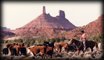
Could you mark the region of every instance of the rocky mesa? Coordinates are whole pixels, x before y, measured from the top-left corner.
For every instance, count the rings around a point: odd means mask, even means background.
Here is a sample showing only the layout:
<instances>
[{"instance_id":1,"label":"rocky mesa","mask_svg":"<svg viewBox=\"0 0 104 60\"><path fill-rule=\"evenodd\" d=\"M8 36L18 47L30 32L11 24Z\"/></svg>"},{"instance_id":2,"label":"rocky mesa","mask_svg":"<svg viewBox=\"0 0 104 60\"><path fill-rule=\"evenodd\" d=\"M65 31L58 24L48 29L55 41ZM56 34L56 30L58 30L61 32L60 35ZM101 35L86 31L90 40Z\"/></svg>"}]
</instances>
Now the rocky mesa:
<instances>
[{"instance_id":1,"label":"rocky mesa","mask_svg":"<svg viewBox=\"0 0 104 60\"><path fill-rule=\"evenodd\" d=\"M59 11L59 15L55 17L52 16L48 13L47 15L46 10L44 5L43 7L42 14L39 15L41 16L39 16L31 21L31 22L27 24L22 27L15 29L17 30L11 31L16 34L15 36L30 37L30 38L39 36L43 37L50 38L62 37L63 36L59 34L61 34L61 32L65 31L69 31L77 27L74 25L69 21L67 21L69 20L65 18L65 12L61 10Z\"/></svg>"}]
</instances>

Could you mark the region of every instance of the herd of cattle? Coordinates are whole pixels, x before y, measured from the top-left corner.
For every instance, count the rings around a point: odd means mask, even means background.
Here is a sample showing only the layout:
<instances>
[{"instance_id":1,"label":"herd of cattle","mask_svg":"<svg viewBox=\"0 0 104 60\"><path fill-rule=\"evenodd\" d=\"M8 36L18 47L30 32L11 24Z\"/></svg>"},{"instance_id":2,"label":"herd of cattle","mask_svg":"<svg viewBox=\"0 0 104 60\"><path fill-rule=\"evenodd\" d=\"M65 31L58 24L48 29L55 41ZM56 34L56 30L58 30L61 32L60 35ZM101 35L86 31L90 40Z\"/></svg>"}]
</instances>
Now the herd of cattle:
<instances>
[{"instance_id":1,"label":"herd of cattle","mask_svg":"<svg viewBox=\"0 0 104 60\"><path fill-rule=\"evenodd\" d=\"M86 47L84 51L84 46L82 42L78 40L74 39L70 39L72 40L68 40L67 42L44 42L44 43L40 45L36 45L28 47L25 46L23 42L23 44L17 44L15 43L11 44L7 44L5 48L2 48L2 52L1 50L2 56L26 56L35 58L39 57L37 58L52 58L63 57L72 58L70 57L76 58L74 57L80 56L82 59L82 57L86 58L84 57L96 58L96 56L99 57L97 56L101 56L102 51L101 48L102 50L101 43L98 43L94 41L86 41L85 43Z\"/></svg>"}]
</instances>

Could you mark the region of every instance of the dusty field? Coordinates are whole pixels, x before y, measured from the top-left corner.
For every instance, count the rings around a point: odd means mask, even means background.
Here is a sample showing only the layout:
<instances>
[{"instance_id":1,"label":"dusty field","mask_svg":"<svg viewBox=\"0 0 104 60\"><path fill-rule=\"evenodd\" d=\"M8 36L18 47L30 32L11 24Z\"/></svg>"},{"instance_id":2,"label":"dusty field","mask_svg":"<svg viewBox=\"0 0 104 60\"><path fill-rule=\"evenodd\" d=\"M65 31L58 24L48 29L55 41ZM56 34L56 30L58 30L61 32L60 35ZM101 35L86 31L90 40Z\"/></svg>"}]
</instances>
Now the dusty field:
<instances>
[{"instance_id":1,"label":"dusty field","mask_svg":"<svg viewBox=\"0 0 104 60\"><path fill-rule=\"evenodd\" d=\"M100 51L95 52L94 50L94 52L88 51L84 52L85 53L81 52L80 51L79 56L77 52L71 52L65 53L65 52L58 54L60 53L55 53L52 58L51 58L47 56L46 55L43 59L76 59L74 58L79 59L97 59L101 58L101 57L103 53ZM11 60L25 60L38 59L42 59L40 56L2 56L3 60L8 60L6 59Z\"/></svg>"}]
</instances>

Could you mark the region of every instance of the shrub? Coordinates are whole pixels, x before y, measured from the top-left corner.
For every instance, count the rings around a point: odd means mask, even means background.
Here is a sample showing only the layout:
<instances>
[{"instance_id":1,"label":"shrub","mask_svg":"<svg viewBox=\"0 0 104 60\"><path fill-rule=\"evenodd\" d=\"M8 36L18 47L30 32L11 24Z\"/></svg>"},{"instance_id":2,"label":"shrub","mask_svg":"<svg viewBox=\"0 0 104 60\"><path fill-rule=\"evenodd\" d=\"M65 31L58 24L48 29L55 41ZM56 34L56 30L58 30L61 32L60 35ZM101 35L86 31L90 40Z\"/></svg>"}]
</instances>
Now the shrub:
<instances>
[{"instance_id":1,"label":"shrub","mask_svg":"<svg viewBox=\"0 0 104 60\"><path fill-rule=\"evenodd\" d=\"M94 35L90 37L90 39L95 41L100 42L102 41L103 37L101 34L96 34L98 35Z\"/></svg>"}]
</instances>

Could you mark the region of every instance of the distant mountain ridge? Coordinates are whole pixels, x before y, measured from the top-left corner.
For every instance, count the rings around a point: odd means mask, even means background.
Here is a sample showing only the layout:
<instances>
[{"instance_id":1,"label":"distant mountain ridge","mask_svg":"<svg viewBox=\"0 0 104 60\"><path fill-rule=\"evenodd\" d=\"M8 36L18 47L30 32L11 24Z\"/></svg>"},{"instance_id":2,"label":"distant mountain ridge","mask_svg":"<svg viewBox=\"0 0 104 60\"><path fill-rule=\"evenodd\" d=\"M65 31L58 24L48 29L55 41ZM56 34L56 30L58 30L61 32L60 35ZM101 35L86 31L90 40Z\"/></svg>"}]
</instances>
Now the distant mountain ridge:
<instances>
[{"instance_id":1,"label":"distant mountain ridge","mask_svg":"<svg viewBox=\"0 0 104 60\"><path fill-rule=\"evenodd\" d=\"M102 35L103 31L102 33L103 24L103 20L102 22L103 16L98 17L95 21L93 21L86 25L81 27L76 28L68 32L67 31L66 38L69 38L80 37L81 33L80 35L81 32L79 31L83 30L87 33L88 37L89 38L93 36Z\"/></svg>"},{"instance_id":2,"label":"distant mountain ridge","mask_svg":"<svg viewBox=\"0 0 104 60\"><path fill-rule=\"evenodd\" d=\"M12 37L16 34L12 32L9 28L5 27L1 27L2 29L2 33L1 33L3 37L3 38L7 38Z\"/></svg>"}]
</instances>

